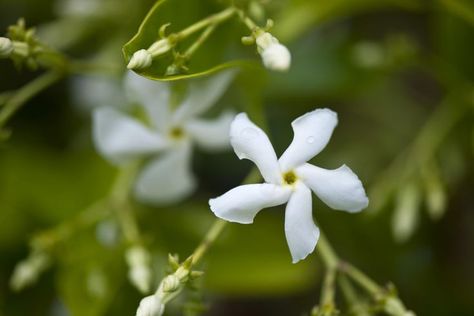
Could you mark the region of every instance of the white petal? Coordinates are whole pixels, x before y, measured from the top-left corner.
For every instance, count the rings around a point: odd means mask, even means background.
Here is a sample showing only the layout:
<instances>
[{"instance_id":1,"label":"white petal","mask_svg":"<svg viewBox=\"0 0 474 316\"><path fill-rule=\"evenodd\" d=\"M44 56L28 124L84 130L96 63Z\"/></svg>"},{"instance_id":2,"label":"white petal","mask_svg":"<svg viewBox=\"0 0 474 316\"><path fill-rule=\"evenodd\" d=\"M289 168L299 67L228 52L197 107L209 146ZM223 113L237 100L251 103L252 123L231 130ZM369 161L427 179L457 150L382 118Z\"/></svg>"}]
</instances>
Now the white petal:
<instances>
[{"instance_id":1,"label":"white petal","mask_svg":"<svg viewBox=\"0 0 474 316\"><path fill-rule=\"evenodd\" d=\"M93 110L93 137L96 148L101 154L112 162L118 164L126 162L146 154L155 153L167 146L166 142L159 134L152 131L145 126L140 122L117 111L111 108L104 107Z\"/></svg>"},{"instance_id":2,"label":"white petal","mask_svg":"<svg viewBox=\"0 0 474 316\"><path fill-rule=\"evenodd\" d=\"M180 107L176 111L174 114L173 123L178 124L205 112L217 102L218 100L224 93L231 82L235 75L236 71L231 69L232 70L226 70L205 79L196 79L190 80L190 84L188 88L188 93Z\"/></svg>"},{"instance_id":3,"label":"white petal","mask_svg":"<svg viewBox=\"0 0 474 316\"><path fill-rule=\"evenodd\" d=\"M124 79L125 92L130 102L139 104L144 107L148 114L152 124L160 131L164 132L169 124L169 117L170 87L169 83L154 81L138 75L132 71L129 71L126 75Z\"/></svg>"},{"instance_id":4,"label":"white petal","mask_svg":"<svg viewBox=\"0 0 474 316\"><path fill-rule=\"evenodd\" d=\"M292 126L294 133L293 141L280 158L279 161L282 171L287 171L306 162L322 151L329 141L333 131L338 122L336 113L328 109L317 109L298 118L292 122Z\"/></svg>"},{"instance_id":5,"label":"white petal","mask_svg":"<svg viewBox=\"0 0 474 316\"><path fill-rule=\"evenodd\" d=\"M228 148L230 147L230 126L235 116L235 114L231 112L225 112L216 119L212 120L196 119L191 119L186 123L185 128L189 135L196 141L199 146L209 150L216 150Z\"/></svg>"},{"instance_id":6,"label":"white petal","mask_svg":"<svg viewBox=\"0 0 474 316\"><path fill-rule=\"evenodd\" d=\"M329 170L317 167L309 164L297 168L296 172L303 182L311 188L320 199L330 207L337 210L342 210L350 212L356 212L360 211L368 206L368 199L362 184L356 174L348 167L344 165L337 169L333 170Z\"/></svg>"},{"instance_id":7,"label":"white petal","mask_svg":"<svg viewBox=\"0 0 474 316\"><path fill-rule=\"evenodd\" d=\"M135 194L138 200L153 205L161 205L170 204L182 200L191 194L194 190L196 186L196 181L192 173L190 164L191 150L191 145L185 143L176 148L173 148L165 152L157 158L148 163L141 172L135 186Z\"/></svg>"},{"instance_id":8,"label":"white petal","mask_svg":"<svg viewBox=\"0 0 474 316\"><path fill-rule=\"evenodd\" d=\"M319 230L314 223L312 216L312 212L311 191L304 184L300 183L294 192L290 197L285 212L285 233L287 241L292 257L293 264L305 258L314 251L316 245L319 238Z\"/></svg>"},{"instance_id":9,"label":"white petal","mask_svg":"<svg viewBox=\"0 0 474 316\"><path fill-rule=\"evenodd\" d=\"M248 224L253 223L253 219L260 210L264 208L275 206L285 203L288 199L291 193L289 188L271 184L264 183L262 184L256 184L242 185L237 187L214 199L210 199L209 202L210 207L213 213L218 217L231 222L235 222L243 224Z\"/></svg>"},{"instance_id":10,"label":"white petal","mask_svg":"<svg viewBox=\"0 0 474 316\"><path fill-rule=\"evenodd\" d=\"M244 113L240 113L235 118L231 125L230 134L230 142L237 156L241 159L248 159L254 162L257 166L266 182L276 184L281 184L281 175L276 155L274 150L265 132L249 120L248 116Z\"/></svg>"}]
</instances>

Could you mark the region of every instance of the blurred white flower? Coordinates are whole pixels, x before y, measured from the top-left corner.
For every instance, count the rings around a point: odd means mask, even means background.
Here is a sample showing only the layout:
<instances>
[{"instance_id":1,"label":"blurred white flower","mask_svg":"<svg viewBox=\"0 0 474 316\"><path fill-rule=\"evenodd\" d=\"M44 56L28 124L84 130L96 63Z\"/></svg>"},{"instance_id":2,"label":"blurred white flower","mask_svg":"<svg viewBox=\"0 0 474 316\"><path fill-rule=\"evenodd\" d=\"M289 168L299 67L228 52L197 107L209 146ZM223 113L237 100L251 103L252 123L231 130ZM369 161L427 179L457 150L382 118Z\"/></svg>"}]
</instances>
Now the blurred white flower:
<instances>
[{"instance_id":1,"label":"blurred white flower","mask_svg":"<svg viewBox=\"0 0 474 316\"><path fill-rule=\"evenodd\" d=\"M277 71L286 71L289 69L291 62L291 55L289 51L286 46L280 44L278 40L268 32L264 32L256 37L257 49L262 58L263 63L266 68Z\"/></svg>"},{"instance_id":2,"label":"blurred white flower","mask_svg":"<svg viewBox=\"0 0 474 316\"><path fill-rule=\"evenodd\" d=\"M222 95L234 76L234 70L229 70L205 79L191 80L187 92L179 106L173 111L170 106L171 92L169 83L152 81L129 72L125 80L125 89L130 102L142 105L151 123L148 125L111 107L97 108L93 114L93 135L96 148L105 158L117 165L124 164L139 158L151 158L144 167L138 176L135 187L135 196L142 202L158 205L176 202L191 194L195 188L195 180L190 169L192 143L209 150L221 150L229 147L228 130L234 114L226 111L214 120L202 119L197 117L207 111Z\"/></svg>"},{"instance_id":3,"label":"blurred white flower","mask_svg":"<svg viewBox=\"0 0 474 316\"><path fill-rule=\"evenodd\" d=\"M278 160L272 145L265 132L251 122L245 113L238 114L231 125L230 135L232 147L239 158L252 160L259 169L265 182L261 184L252 184L239 186L216 198L209 201L210 207L216 216L225 220L245 224L250 224L261 209L287 203L285 217L285 234L294 263L303 259L314 250L319 237L319 230L313 222L312 213L311 190L324 202L333 209L351 212L357 212L368 206L368 200L361 182L346 164L335 170L328 170L305 163L324 149L328 142L337 123L337 114L329 109L317 109L298 118L292 122L294 137L292 143Z\"/></svg>"},{"instance_id":4,"label":"blurred white flower","mask_svg":"<svg viewBox=\"0 0 474 316\"><path fill-rule=\"evenodd\" d=\"M161 301L160 297L156 295L152 295L147 297L146 297L141 300L138 308L136 314L136 316L159 316L163 315L165 308L165 306Z\"/></svg>"}]
</instances>

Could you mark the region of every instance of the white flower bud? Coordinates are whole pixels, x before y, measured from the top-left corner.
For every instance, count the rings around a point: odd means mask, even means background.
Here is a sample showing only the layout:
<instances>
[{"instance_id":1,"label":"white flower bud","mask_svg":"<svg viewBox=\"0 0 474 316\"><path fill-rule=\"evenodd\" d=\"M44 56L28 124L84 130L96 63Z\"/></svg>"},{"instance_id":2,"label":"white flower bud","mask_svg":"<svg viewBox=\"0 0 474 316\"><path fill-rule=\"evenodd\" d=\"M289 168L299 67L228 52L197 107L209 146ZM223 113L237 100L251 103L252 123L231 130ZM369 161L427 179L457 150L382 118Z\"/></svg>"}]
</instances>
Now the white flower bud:
<instances>
[{"instance_id":1,"label":"white flower bud","mask_svg":"<svg viewBox=\"0 0 474 316\"><path fill-rule=\"evenodd\" d=\"M0 58L3 57L9 57L13 50L14 49L12 41L8 38L2 37L0 37Z\"/></svg>"},{"instance_id":2,"label":"white flower bud","mask_svg":"<svg viewBox=\"0 0 474 316\"><path fill-rule=\"evenodd\" d=\"M142 49L135 52L129 62L127 66L128 69L142 69L151 66L152 62L152 56L146 49Z\"/></svg>"},{"instance_id":3,"label":"white flower bud","mask_svg":"<svg viewBox=\"0 0 474 316\"><path fill-rule=\"evenodd\" d=\"M139 289L142 293L146 293L149 291L152 277L152 273L150 267L150 263L151 259L149 254L146 249L140 246L135 246L129 249L128 249L125 255L126 256L126 260L129 266L129 271L128 276L131 283Z\"/></svg>"},{"instance_id":4,"label":"white flower bud","mask_svg":"<svg viewBox=\"0 0 474 316\"><path fill-rule=\"evenodd\" d=\"M172 47L171 43L170 43L169 39L165 38L158 41L153 44L148 48L148 52L154 57L164 54L169 51Z\"/></svg>"},{"instance_id":5,"label":"white flower bud","mask_svg":"<svg viewBox=\"0 0 474 316\"><path fill-rule=\"evenodd\" d=\"M137 316L159 316L163 315L165 308L165 306L161 301L156 295L152 295L142 299L137 310L136 315Z\"/></svg>"},{"instance_id":6,"label":"white flower bud","mask_svg":"<svg viewBox=\"0 0 474 316\"><path fill-rule=\"evenodd\" d=\"M286 71L289 69L291 62L291 55L288 49L284 45L280 44L278 40L269 33L265 32L258 36L256 38L257 49L260 54L262 58L263 63L266 68L277 71Z\"/></svg>"},{"instance_id":7,"label":"white flower bud","mask_svg":"<svg viewBox=\"0 0 474 316\"><path fill-rule=\"evenodd\" d=\"M17 264L15 268L12 276L10 281L10 285L13 290L19 291L28 286L35 283L41 273L48 267L50 262L49 257L41 253L37 253L32 255L25 260Z\"/></svg>"}]
</instances>

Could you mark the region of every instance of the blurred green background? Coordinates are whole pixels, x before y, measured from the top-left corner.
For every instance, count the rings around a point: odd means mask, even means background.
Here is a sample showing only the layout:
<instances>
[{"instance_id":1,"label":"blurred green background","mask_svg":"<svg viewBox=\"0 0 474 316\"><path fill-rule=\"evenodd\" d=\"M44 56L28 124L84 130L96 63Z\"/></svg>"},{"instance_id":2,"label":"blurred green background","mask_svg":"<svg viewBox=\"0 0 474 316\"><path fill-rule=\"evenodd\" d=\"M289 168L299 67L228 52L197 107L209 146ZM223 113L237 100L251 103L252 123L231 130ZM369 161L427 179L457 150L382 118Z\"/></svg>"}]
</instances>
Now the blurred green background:
<instances>
[{"instance_id":1,"label":"blurred green background","mask_svg":"<svg viewBox=\"0 0 474 316\"><path fill-rule=\"evenodd\" d=\"M315 218L338 253L382 284L393 281L407 306L419 315L472 315L474 308L474 209L473 205L474 95L474 4L467 0L414 1L402 0L377 1L273 0L263 2L268 14L276 23L272 31L292 52L292 68L285 74L270 73L258 68L241 74L218 106L251 112L262 105L268 122L268 132L278 154L282 153L292 139L291 120L317 107L328 107L339 113L339 124L328 147L312 161L323 168L336 168L345 162L358 174L369 193L371 208L358 215L333 212L317 199L313 199ZM19 293L9 290L9 279L16 263L27 256L29 239L37 233L69 219L108 192L116 171L95 152L91 140L89 111L74 100L71 90L75 80L68 78L48 89L29 102L9 123L11 138L0 144L0 315L133 315L141 295L127 282L122 244L102 244L96 237L101 225L114 225L113 219L80 231L57 248L52 268L43 274L35 285ZM304 315L318 302L323 269L314 254L298 265L291 264L283 229L283 207L260 212L254 225L230 225L206 257L203 266L206 272L201 293L190 294L191 300L204 298L210 305L205 315ZM134 33L153 1L100 1L0 0L0 34L20 17L25 17L28 25L38 27L39 36L46 42L74 57L111 61L125 68L120 48ZM135 210L159 275L164 273L166 253L177 252L184 258L199 242L214 218L207 206L207 200L239 184L251 167L251 162L238 160L232 152L214 155L195 151L193 168L199 179L199 190L188 201L172 207L152 208L137 204ZM410 211L418 214L417 226L405 242L396 242L392 232L393 217L404 188L413 185L420 196L420 203ZM17 71L9 60L0 60L0 91L15 90L42 72ZM428 175L435 175L446 201L442 216L430 214L430 184L433 180ZM257 60L253 47L239 47L238 43L246 30L234 27L227 42L211 42L206 45L237 47L241 54ZM203 11L214 12L225 5L225 1L202 1ZM99 8L75 12L73 3L84 6L89 3L99 3ZM166 309L169 314L181 313L180 301ZM244 7L247 1L235 1Z\"/></svg>"}]
</instances>

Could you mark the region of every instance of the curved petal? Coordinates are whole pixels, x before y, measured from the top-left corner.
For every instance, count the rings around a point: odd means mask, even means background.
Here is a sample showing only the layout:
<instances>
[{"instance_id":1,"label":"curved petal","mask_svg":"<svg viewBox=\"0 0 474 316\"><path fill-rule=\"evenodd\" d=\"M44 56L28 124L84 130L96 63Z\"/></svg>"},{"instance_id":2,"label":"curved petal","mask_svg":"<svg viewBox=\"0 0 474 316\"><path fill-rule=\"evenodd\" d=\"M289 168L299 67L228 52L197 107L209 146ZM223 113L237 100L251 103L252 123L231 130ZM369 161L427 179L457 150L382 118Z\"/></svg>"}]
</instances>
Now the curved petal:
<instances>
[{"instance_id":1,"label":"curved petal","mask_svg":"<svg viewBox=\"0 0 474 316\"><path fill-rule=\"evenodd\" d=\"M236 72L234 69L228 69L205 79L196 79L190 80L190 82L187 95L182 103L174 114L173 121L176 125L180 123L205 112L217 102L218 100L224 93L234 77Z\"/></svg>"},{"instance_id":2,"label":"curved petal","mask_svg":"<svg viewBox=\"0 0 474 316\"><path fill-rule=\"evenodd\" d=\"M336 113L328 109L317 109L302 116L296 119L292 122L292 126L294 133L293 141L280 158L279 161L281 169L285 172L306 162L322 151L329 141L333 131L338 121Z\"/></svg>"},{"instance_id":3,"label":"curved petal","mask_svg":"<svg viewBox=\"0 0 474 316\"><path fill-rule=\"evenodd\" d=\"M170 114L169 112L170 93L170 87L169 83L154 81L138 75L132 71L129 71L126 75L124 79L125 92L130 102L139 104L144 107L154 127L163 132L168 128Z\"/></svg>"},{"instance_id":4,"label":"curved petal","mask_svg":"<svg viewBox=\"0 0 474 316\"><path fill-rule=\"evenodd\" d=\"M143 169L139 175L135 185L135 196L141 202L153 205L164 205L174 203L184 199L192 193L196 186L196 181L192 173L190 166L191 148L190 144L181 144L181 146L169 150L147 164Z\"/></svg>"},{"instance_id":5,"label":"curved petal","mask_svg":"<svg viewBox=\"0 0 474 316\"><path fill-rule=\"evenodd\" d=\"M105 157L112 162L116 164L124 163L145 154L155 153L167 146L167 142L158 134L150 130L140 122L121 113L111 108L102 107L94 110L93 115L93 140L98 151Z\"/></svg>"},{"instance_id":6,"label":"curved petal","mask_svg":"<svg viewBox=\"0 0 474 316\"><path fill-rule=\"evenodd\" d=\"M305 258L314 251L316 245L319 238L319 230L314 223L312 216L311 190L304 185L300 183L289 199L285 213L285 233L287 241L292 257L292 262L295 263Z\"/></svg>"},{"instance_id":7,"label":"curved petal","mask_svg":"<svg viewBox=\"0 0 474 316\"><path fill-rule=\"evenodd\" d=\"M241 159L248 159L254 162L257 166L266 182L276 184L281 184L281 175L276 155L274 150L265 132L249 120L248 116L244 113L240 113L235 118L231 125L230 134L230 142L237 156Z\"/></svg>"},{"instance_id":8,"label":"curved petal","mask_svg":"<svg viewBox=\"0 0 474 316\"><path fill-rule=\"evenodd\" d=\"M196 119L192 119L186 123L185 128L193 140L201 147L210 150L215 150L224 149L230 147L230 138L229 136L231 123L235 116L235 113L229 112L225 112L216 119L212 120Z\"/></svg>"},{"instance_id":9,"label":"curved petal","mask_svg":"<svg viewBox=\"0 0 474 316\"><path fill-rule=\"evenodd\" d=\"M329 170L317 167L310 164L306 164L297 168L296 172L303 182L311 188L320 199L330 207L337 210L341 210L351 212L356 212L360 211L368 206L368 199L362 184L356 174L348 167L344 165L337 169L333 170Z\"/></svg>"},{"instance_id":10,"label":"curved petal","mask_svg":"<svg viewBox=\"0 0 474 316\"><path fill-rule=\"evenodd\" d=\"M291 190L289 188L267 183L257 184L242 185L237 187L214 199L210 199L209 202L210 207L213 213L218 217L231 222L235 222L243 224L248 224L253 223L253 220L257 213L264 208L280 205L286 202L291 194Z\"/></svg>"}]
</instances>

